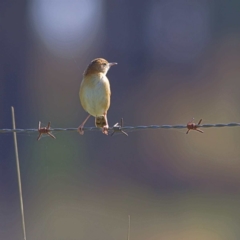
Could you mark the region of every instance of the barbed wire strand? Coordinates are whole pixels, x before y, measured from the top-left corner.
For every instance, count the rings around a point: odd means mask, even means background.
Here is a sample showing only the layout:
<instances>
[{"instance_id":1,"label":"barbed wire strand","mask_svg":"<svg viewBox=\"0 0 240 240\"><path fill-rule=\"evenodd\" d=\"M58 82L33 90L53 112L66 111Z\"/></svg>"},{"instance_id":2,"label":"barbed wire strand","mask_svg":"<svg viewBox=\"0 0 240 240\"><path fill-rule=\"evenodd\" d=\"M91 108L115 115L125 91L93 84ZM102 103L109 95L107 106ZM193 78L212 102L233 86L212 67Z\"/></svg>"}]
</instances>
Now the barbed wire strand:
<instances>
[{"instance_id":1,"label":"barbed wire strand","mask_svg":"<svg viewBox=\"0 0 240 240\"><path fill-rule=\"evenodd\" d=\"M135 131L139 130L156 129L188 129L187 125L150 125L144 126L146 125L142 125L140 126L125 126L121 127L121 126L114 127L110 127L108 131L114 131L118 129L120 129L124 131ZM206 124L198 125L199 128L214 128L233 127L240 127L240 123L232 122L230 123L224 123L210 124ZM37 129L0 129L0 134L3 133L21 133L25 132L30 133L34 133L40 131ZM51 133L52 132L76 131L79 129L77 128L50 128ZM86 131L100 131L102 130L96 127L84 127L83 130Z\"/></svg>"},{"instance_id":2,"label":"barbed wire strand","mask_svg":"<svg viewBox=\"0 0 240 240\"><path fill-rule=\"evenodd\" d=\"M23 201L22 192L21 175L20 170L19 157L17 141L17 132L13 131L14 143L15 152L16 162L17 170L18 180L19 192L20 204L22 220L22 224L23 234L24 240L26 240L26 232L25 221L24 212ZM15 118L14 107L11 107L12 113L12 119L13 129L11 130L16 130L16 123Z\"/></svg>"}]
</instances>

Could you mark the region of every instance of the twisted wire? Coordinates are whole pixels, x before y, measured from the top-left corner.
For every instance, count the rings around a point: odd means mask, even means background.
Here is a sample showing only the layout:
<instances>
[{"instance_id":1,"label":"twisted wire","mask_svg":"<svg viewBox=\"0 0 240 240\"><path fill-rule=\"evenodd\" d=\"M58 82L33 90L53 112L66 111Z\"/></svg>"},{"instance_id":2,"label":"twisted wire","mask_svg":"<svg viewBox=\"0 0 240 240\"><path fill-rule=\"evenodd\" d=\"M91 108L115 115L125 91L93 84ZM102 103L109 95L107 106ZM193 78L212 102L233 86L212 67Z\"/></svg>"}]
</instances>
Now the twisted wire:
<instances>
[{"instance_id":1,"label":"twisted wire","mask_svg":"<svg viewBox=\"0 0 240 240\"><path fill-rule=\"evenodd\" d=\"M109 131L114 131L118 130L129 131L152 129L182 129L187 128L187 127L186 123L185 125L162 125L134 126L125 126L121 127L121 126L114 127L114 126L109 128ZM210 124L206 124L198 125L199 128L213 128L232 127L240 127L240 123L233 122L231 123L224 123ZM30 133L38 132L38 129L0 129L0 133L11 133L15 132L17 133L21 133L25 132ZM69 131L77 131L77 128L50 128L50 131L54 132ZM100 131L102 130L96 127L84 127L83 130L86 131Z\"/></svg>"}]
</instances>

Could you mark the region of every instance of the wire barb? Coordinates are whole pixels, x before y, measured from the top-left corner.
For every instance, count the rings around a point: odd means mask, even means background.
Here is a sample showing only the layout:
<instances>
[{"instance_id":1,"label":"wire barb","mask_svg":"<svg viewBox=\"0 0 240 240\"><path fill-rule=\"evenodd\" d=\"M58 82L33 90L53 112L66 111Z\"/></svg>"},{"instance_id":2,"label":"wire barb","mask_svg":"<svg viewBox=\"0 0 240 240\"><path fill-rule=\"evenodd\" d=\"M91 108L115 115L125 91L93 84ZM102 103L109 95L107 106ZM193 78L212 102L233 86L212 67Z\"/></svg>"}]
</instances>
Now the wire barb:
<instances>
[{"instance_id":1,"label":"wire barb","mask_svg":"<svg viewBox=\"0 0 240 240\"><path fill-rule=\"evenodd\" d=\"M111 134L112 137L116 132L120 132L127 136L129 135L124 131L122 130L123 126L123 118L121 118L121 123L119 123L121 124L117 123L112 127L112 131L113 131Z\"/></svg>"},{"instance_id":2,"label":"wire barb","mask_svg":"<svg viewBox=\"0 0 240 240\"><path fill-rule=\"evenodd\" d=\"M195 130L201 133L202 133L204 132L200 129L199 128L200 125L202 121L202 119L199 120L198 124L196 124L193 122L194 118L193 117L192 121L187 123L187 127L188 129L186 133L187 135L190 130Z\"/></svg>"},{"instance_id":3,"label":"wire barb","mask_svg":"<svg viewBox=\"0 0 240 240\"><path fill-rule=\"evenodd\" d=\"M50 126L51 122L48 122L48 125L45 127L41 127L41 123L39 120L38 130L39 134L37 140L40 140L42 135L45 134L46 134L55 139L57 138L51 133L52 129L50 129Z\"/></svg>"}]
</instances>

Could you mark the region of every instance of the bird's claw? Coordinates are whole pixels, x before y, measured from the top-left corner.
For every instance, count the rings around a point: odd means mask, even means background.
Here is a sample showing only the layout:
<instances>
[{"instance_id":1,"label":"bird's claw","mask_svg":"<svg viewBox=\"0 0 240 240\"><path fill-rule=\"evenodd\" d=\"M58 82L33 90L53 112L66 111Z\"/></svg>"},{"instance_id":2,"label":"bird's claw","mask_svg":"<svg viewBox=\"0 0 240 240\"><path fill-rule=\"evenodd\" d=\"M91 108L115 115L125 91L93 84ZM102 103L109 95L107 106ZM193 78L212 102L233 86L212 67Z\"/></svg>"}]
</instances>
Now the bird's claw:
<instances>
[{"instance_id":1,"label":"bird's claw","mask_svg":"<svg viewBox=\"0 0 240 240\"><path fill-rule=\"evenodd\" d=\"M82 134L83 136L84 132L83 127L81 126L79 126L77 130L81 136Z\"/></svg>"},{"instance_id":2,"label":"bird's claw","mask_svg":"<svg viewBox=\"0 0 240 240\"><path fill-rule=\"evenodd\" d=\"M108 135L109 126L107 125L105 126L103 126L102 129L102 133L106 135Z\"/></svg>"}]
</instances>

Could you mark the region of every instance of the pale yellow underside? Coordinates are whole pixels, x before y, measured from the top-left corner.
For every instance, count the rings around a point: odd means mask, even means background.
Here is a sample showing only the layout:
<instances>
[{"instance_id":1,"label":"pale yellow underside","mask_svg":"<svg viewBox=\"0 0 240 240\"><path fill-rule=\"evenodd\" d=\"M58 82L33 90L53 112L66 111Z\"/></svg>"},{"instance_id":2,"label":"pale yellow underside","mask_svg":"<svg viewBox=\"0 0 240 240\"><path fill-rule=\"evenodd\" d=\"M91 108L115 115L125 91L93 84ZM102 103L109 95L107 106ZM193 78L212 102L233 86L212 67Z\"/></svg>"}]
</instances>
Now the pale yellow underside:
<instances>
[{"instance_id":1,"label":"pale yellow underside","mask_svg":"<svg viewBox=\"0 0 240 240\"><path fill-rule=\"evenodd\" d=\"M102 116L107 113L108 110L110 105L110 96L111 94L109 81L105 74L92 74L84 77L82 82L80 88L79 94L81 103L85 111L86 111L91 115L95 117L98 116Z\"/></svg>"}]
</instances>

